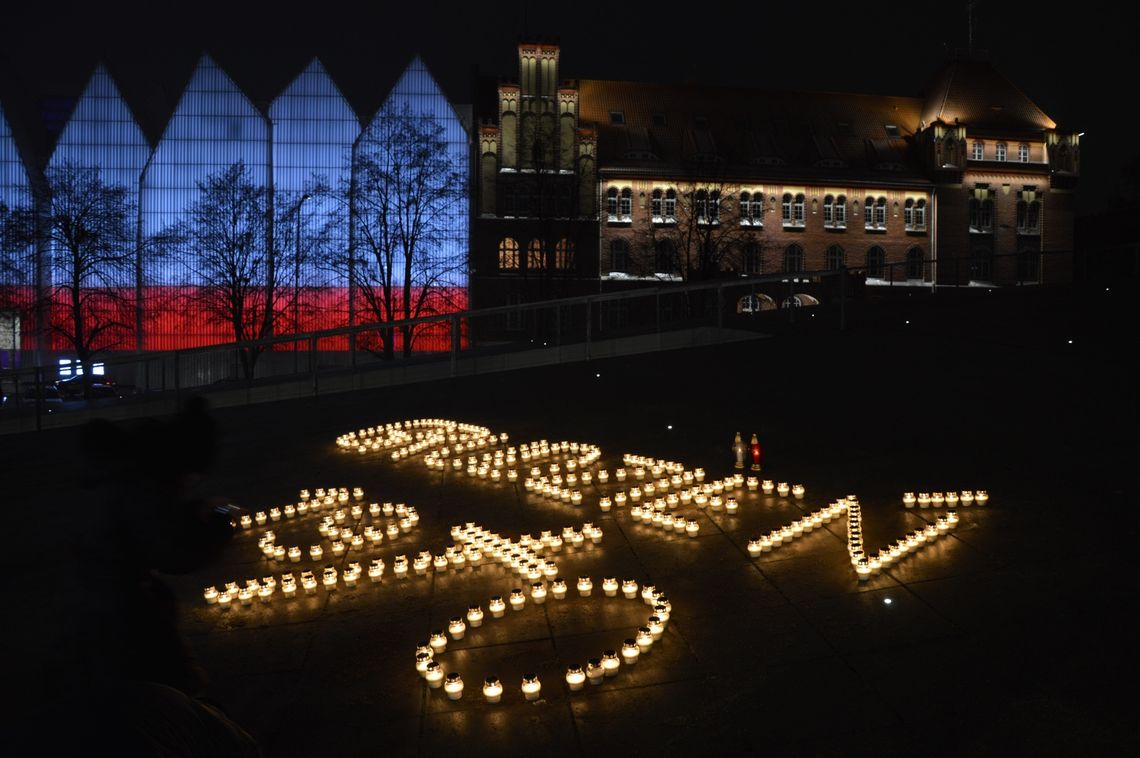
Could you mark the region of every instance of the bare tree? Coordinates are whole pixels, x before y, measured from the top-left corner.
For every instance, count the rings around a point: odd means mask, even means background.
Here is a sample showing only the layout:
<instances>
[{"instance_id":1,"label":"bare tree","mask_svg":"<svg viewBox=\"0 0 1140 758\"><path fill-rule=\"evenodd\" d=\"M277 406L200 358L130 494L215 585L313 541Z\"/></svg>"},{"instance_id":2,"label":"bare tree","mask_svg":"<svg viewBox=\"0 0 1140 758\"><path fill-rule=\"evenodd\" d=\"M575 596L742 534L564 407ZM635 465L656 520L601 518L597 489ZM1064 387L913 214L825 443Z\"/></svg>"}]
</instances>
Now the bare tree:
<instances>
[{"instance_id":1,"label":"bare tree","mask_svg":"<svg viewBox=\"0 0 1140 758\"><path fill-rule=\"evenodd\" d=\"M271 212L267 187L256 183L244 162L239 161L198 183L199 195L181 222L164 232L162 244L180 249L180 258L187 264L189 276L184 289L190 304L214 321L227 325L236 342L254 341L272 336L275 311L283 307L278 285L280 253L274 247L271 236ZM259 347L242 347L238 352L245 378L252 377L257 360L264 349Z\"/></svg>"},{"instance_id":2,"label":"bare tree","mask_svg":"<svg viewBox=\"0 0 1140 758\"><path fill-rule=\"evenodd\" d=\"M454 280L466 271L466 255L447 250L449 245L465 240L456 233L455 219L466 213L466 178L455 156L449 153L444 126L430 114L419 114L406 104L399 106L389 103L377 118L377 126L365 132L354 151L352 177L340 187L340 195L348 209L356 240L350 255L336 254L331 263L348 277L368 316L380 323L401 319L412 319L451 310ZM380 330L383 355L391 359L395 355L396 336L390 328ZM406 326L401 333L403 354L410 355L417 330Z\"/></svg>"},{"instance_id":3,"label":"bare tree","mask_svg":"<svg viewBox=\"0 0 1140 758\"><path fill-rule=\"evenodd\" d=\"M103 182L99 166L80 166L69 162L49 169L45 176L49 199L41 212L29 207L9 212L7 240L22 250L46 242L51 256L49 275L37 288L50 313L50 330L66 343L83 366L85 386L90 386L93 358L101 351L122 346L132 339L135 290L133 284L137 250L132 224L136 214L127 187Z\"/></svg>"}]
</instances>

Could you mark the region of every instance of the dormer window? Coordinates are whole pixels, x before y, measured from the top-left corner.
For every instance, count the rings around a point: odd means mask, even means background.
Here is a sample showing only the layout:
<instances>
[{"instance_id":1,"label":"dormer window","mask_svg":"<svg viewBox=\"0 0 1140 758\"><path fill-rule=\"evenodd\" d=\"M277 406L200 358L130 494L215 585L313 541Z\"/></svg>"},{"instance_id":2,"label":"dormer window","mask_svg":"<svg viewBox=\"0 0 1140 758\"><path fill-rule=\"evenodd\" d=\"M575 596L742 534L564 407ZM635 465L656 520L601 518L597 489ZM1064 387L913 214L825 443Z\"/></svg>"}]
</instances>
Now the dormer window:
<instances>
[{"instance_id":1,"label":"dormer window","mask_svg":"<svg viewBox=\"0 0 1140 758\"><path fill-rule=\"evenodd\" d=\"M984 143L980 141L974 141L972 144L972 159L977 161L984 160Z\"/></svg>"},{"instance_id":2,"label":"dormer window","mask_svg":"<svg viewBox=\"0 0 1140 758\"><path fill-rule=\"evenodd\" d=\"M896 138L900 136L900 134L898 126L894 124L885 124L884 128L888 137Z\"/></svg>"},{"instance_id":3,"label":"dormer window","mask_svg":"<svg viewBox=\"0 0 1140 758\"><path fill-rule=\"evenodd\" d=\"M624 125L625 121L624 112L622 111L610 111L610 123L616 125Z\"/></svg>"},{"instance_id":4,"label":"dormer window","mask_svg":"<svg viewBox=\"0 0 1140 758\"><path fill-rule=\"evenodd\" d=\"M1007 145L1003 142L998 142L995 147L995 160L998 161L1003 162L1007 160Z\"/></svg>"},{"instance_id":5,"label":"dormer window","mask_svg":"<svg viewBox=\"0 0 1140 758\"><path fill-rule=\"evenodd\" d=\"M1029 162L1030 158L1030 150L1028 144L1020 144L1018 148L1018 158L1019 162L1025 163Z\"/></svg>"}]
</instances>

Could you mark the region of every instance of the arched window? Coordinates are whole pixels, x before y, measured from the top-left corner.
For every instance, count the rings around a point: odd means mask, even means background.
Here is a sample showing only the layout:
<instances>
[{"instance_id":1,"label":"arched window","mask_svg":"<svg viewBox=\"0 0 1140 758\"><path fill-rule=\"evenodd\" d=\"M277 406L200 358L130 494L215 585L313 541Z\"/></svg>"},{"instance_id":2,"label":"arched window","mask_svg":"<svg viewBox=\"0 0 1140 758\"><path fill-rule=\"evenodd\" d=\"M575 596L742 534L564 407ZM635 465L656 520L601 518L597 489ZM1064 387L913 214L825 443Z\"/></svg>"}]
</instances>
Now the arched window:
<instances>
[{"instance_id":1,"label":"arched window","mask_svg":"<svg viewBox=\"0 0 1140 758\"><path fill-rule=\"evenodd\" d=\"M532 239L528 245L527 264L528 269L533 270L542 270L546 268L546 257L543 243L538 239Z\"/></svg>"},{"instance_id":2,"label":"arched window","mask_svg":"<svg viewBox=\"0 0 1140 758\"><path fill-rule=\"evenodd\" d=\"M622 220L630 220L632 212L632 190L629 188L622 188L619 199L619 213Z\"/></svg>"},{"instance_id":3,"label":"arched window","mask_svg":"<svg viewBox=\"0 0 1140 758\"><path fill-rule=\"evenodd\" d=\"M920 280L924 279L924 254L921 248L913 247L907 251L906 262L906 271L907 279L914 280Z\"/></svg>"},{"instance_id":4,"label":"arched window","mask_svg":"<svg viewBox=\"0 0 1140 758\"><path fill-rule=\"evenodd\" d=\"M653 189L651 196L651 210L652 220L656 223L660 223L663 219L663 193L661 189Z\"/></svg>"},{"instance_id":5,"label":"arched window","mask_svg":"<svg viewBox=\"0 0 1140 758\"><path fill-rule=\"evenodd\" d=\"M695 194L694 208L698 223L707 223L708 219L708 194L706 190L697 190Z\"/></svg>"},{"instance_id":6,"label":"arched window","mask_svg":"<svg viewBox=\"0 0 1140 758\"><path fill-rule=\"evenodd\" d=\"M874 207L874 225L876 229L885 229L887 222L887 198L881 197L876 200Z\"/></svg>"},{"instance_id":7,"label":"arched window","mask_svg":"<svg viewBox=\"0 0 1140 758\"><path fill-rule=\"evenodd\" d=\"M926 201L923 199L912 199L906 199L904 207L904 226L907 231L917 231L924 230L926 225L925 213L926 209Z\"/></svg>"},{"instance_id":8,"label":"arched window","mask_svg":"<svg viewBox=\"0 0 1140 758\"><path fill-rule=\"evenodd\" d=\"M719 213L720 195L719 191L715 190L710 191L700 190L697 195L698 223L719 224Z\"/></svg>"},{"instance_id":9,"label":"arched window","mask_svg":"<svg viewBox=\"0 0 1140 758\"><path fill-rule=\"evenodd\" d=\"M792 208L793 196L789 193L784 193L782 200L782 221L784 226L788 226L792 225Z\"/></svg>"},{"instance_id":10,"label":"arched window","mask_svg":"<svg viewBox=\"0 0 1140 758\"><path fill-rule=\"evenodd\" d=\"M830 228L846 228L846 199L844 195L837 196L827 195L824 200L823 209L823 222L825 227Z\"/></svg>"},{"instance_id":11,"label":"arched window","mask_svg":"<svg viewBox=\"0 0 1140 758\"><path fill-rule=\"evenodd\" d=\"M556 269L567 271L574 269L574 248L573 243L563 237L556 243L555 252L555 260L554 265Z\"/></svg>"},{"instance_id":12,"label":"arched window","mask_svg":"<svg viewBox=\"0 0 1140 758\"><path fill-rule=\"evenodd\" d=\"M1007 157L1007 145L1003 142L998 142L995 147L995 160L1000 161L1006 161Z\"/></svg>"},{"instance_id":13,"label":"arched window","mask_svg":"<svg viewBox=\"0 0 1140 758\"><path fill-rule=\"evenodd\" d=\"M1020 200L1017 204L1017 231L1021 234L1036 234L1040 232L1040 201L1033 200L1033 201Z\"/></svg>"},{"instance_id":14,"label":"arched window","mask_svg":"<svg viewBox=\"0 0 1140 758\"><path fill-rule=\"evenodd\" d=\"M509 237L505 237L500 243L498 249L498 269L505 271L517 271L520 265L519 254L519 246L517 241Z\"/></svg>"},{"instance_id":15,"label":"arched window","mask_svg":"<svg viewBox=\"0 0 1140 758\"><path fill-rule=\"evenodd\" d=\"M885 252L881 247L873 246L867 251L866 258L866 277L871 278L882 279L884 274L885 262Z\"/></svg>"},{"instance_id":16,"label":"arched window","mask_svg":"<svg viewBox=\"0 0 1140 758\"><path fill-rule=\"evenodd\" d=\"M616 187L612 187L607 190L606 201L607 213L609 220L614 221L618 220L618 205L619 191Z\"/></svg>"},{"instance_id":17,"label":"arched window","mask_svg":"<svg viewBox=\"0 0 1140 758\"><path fill-rule=\"evenodd\" d=\"M1018 148L1018 161L1025 163L1029 162L1030 158L1030 150L1028 144L1020 144Z\"/></svg>"},{"instance_id":18,"label":"arched window","mask_svg":"<svg viewBox=\"0 0 1140 758\"><path fill-rule=\"evenodd\" d=\"M674 245L672 241L668 239L658 240L655 246L655 264L654 269L656 273L673 274L676 268L676 253Z\"/></svg>"},{"instance_id":19,"label":"arched window","mask_svg":"<svg viewBox=\"0 0 1140 758\"><path fill-rule=\"evenodd\" d=\"M664 217L667 222L676 222L676 192L672 188L665 191L664 206Z\"/></svg>"},{"instance_id":20,"label":"arched window","mask_svg":"<svg viewBox=\"0 0 1140 758\"><path fill-rule=\"evenodd\" d=\"M827 247L825 259L825 266L827 270L837 270L845 264L845 252L842 247L835 245Z\"/></svg>"},{"instance_id":21,"label":"arched window","mask_svg":"<svg viewBox=\"0 0 1140 758\"><path fill-rule=\"evenodd\" d=\"M752 221L751 208L751 192L744 191L740 193L739 200L739 223L742 225L751 225Z\"/></svg>"},{"instance_id":22,"label":"arched window","mask_svg":"<svg viewBox=\"0 0 1140 758\"><path fill-rule=\"evenodd\" d=\"M745 244L743 255L743 271L747 274L760 274L762 271L762 265L760 245L755 242L749 242Z\"/></svg>"},{"instance_id":23,"label":"arched window","mask_svg":"<svg viewBox=\"0 0 1140 758\"><path fill-rule=\"evenodd\" d=\"M623 239L613 239L610 243L610 270L613 272L627 272L629 265L629 250L628 245Z\"/></svg>"},{"instance_id":24,"label":"arched window","mask_svg":"<svg viewBox=\"0 0 1140 758\"><path fill-rule=\"evenodd\" d=\"M866 229L871 230L882 230L886 228L887 214L887 199L883 197L876 198L872 197L866 197L864 207L864 224Z\"/></svg>"},{"instance_id":25,"label":"arched window","mask_svg":"<svg viewBox=\"0 0 1140 758\"><path fill-rule=\"evenodd\" d=\"M793 220L795 225L800 227L804 226L805 220L805 206L804 208L805 199L804 195L801 193L795 196L793 204Z\"/></svg>"},{"instance_id":26,"label":"arched window","mask_svg":"<svg viewBox=\"0 0 1140 758\"><path fill-rule=\"evenodd\" d=\"M798 273L803 271L804 260L802 248L799 245L793 244L787 247L784 252L784 273Z\"/></svg>"},{"instance_id":27,"label":"arched window","mask_svg":"<svg viewBox=\"0 0 1140 758\"><path fill-rule=\"evenodd\" d=\"M984 160L984 143L980 141L974 141L972 145L972 160Z\"/></svg>"}]
</instances>

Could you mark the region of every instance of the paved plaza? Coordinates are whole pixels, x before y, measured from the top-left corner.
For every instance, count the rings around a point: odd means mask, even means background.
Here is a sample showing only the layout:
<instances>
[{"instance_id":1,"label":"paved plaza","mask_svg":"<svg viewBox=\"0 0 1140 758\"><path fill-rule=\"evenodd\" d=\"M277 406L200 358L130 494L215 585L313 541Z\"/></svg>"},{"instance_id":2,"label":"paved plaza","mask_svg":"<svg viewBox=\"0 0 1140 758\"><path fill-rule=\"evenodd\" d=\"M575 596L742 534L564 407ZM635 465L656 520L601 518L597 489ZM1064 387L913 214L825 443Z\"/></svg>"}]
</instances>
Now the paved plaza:
<instances>
[{"instance_id":1,"label":"paved plaza","mask_svg":"<svg viewBox=\"0 0 1140 758\"><path fill-rule=\"evenodd\" d=\"M1139 742L1128 686L1135 678L1135 510L1123 472L1135 455L1136 389L1124 354L1136 347L1132 330L1113 327L1114 305L1047 291L998 294L969 303L901 301L852 314L845 334L802 318L761 340L218 411L221 446L204 488L255 512L300 502L301 489L362 487L363 514L341 526L385 526L398 520L368 513L369 502L414 506L419 524L339 556L317 531L321 518L355 501L238 530L217 561L166 580L180 600L179 627L210 682L207 695L257 739L266 755L693 755L1119 754ZM81 573L96 534L74 429L2 440L20 478L9 490L12 598L9 647L33 717L53 722L79 703L92 652ZM362 428L418 418L449 419L510 437L472 454L543 440L600 450L579 506L526 491L530 466L566 465L566 454L504 466L501 481L425 466L423 453L393 463L387 453L337 448L337 436ZM603 513L598 501L637 485L627 454L703 468L709 482L732 475L735 432L757 433L764 449L763 479L804 485L804 498L731 488L738 511L682 503L677 509L699 526L694 537L632 518L632 501ZM510 540L594 524L603 537L544 551L568 586L566 598L536 603L527 580L497 560L394 576L396 555L442 554L469 521ZM845 515L757 556L748 543L852 494L860 505L864 546L869 553L944 518L948 508L903 508L903 492L987 490L988 504L956 507L959 524L861 582L851 564ZM598 685L571 692L563 675L635 637L654 610L640 598L606 597L602 578L631 579L665 592L671 609L659 640ZM318 579L317 590L223 609L203 600L203 588L309 569ZM459 701L427 686L415 666L417 646L476 604L486 616L434 656L445 672L460 672L466 687ZM273 528L277 544L303 548L298 564L264 557L257 541ZM493 619L487 601L524 588L526 605ZM488 675L502 680L502 702L487 704L480 688ZM542 681L538 699L526 701L519 684L532 672ZM365 570L355 587L345 586L344 570L355 561ZM335 592L319 585L326 565L339 572ZM386 564L381 581L371 582L366 569L377 556ZM582 575L594 582L589 598L576 589Z\"/></svg>"}]
</instances>

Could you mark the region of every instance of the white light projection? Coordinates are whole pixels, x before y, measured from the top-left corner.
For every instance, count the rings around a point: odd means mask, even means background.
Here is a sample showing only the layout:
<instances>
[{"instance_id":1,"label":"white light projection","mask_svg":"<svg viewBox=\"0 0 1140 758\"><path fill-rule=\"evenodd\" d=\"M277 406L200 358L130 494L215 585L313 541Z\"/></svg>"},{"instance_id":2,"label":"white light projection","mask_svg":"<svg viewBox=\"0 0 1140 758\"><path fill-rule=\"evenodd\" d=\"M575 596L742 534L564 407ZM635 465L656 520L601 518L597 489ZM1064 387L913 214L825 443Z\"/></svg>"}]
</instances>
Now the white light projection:
<instances>
[{"instance_id":1,"label":"white light projection","mask_svg":"<svg viewBox=\"0 0 1140 758\"><path fill-rule=\"evenodd\" d=\"M632 486L596 498L602 513L628 505L628 516L668 533L697 537L700 511L735 513L741 508L734 494L743 489L799 499L805 497L805 486L736 475L710 480L702 468L687 469L682 463L626 454L615 472L595 467L602 454L598 446L580 442L538 440L511 446L507 434L495 434L485 427L441 419L418 419L359 429L336 438L337 446L347 453L386 455L394 463L420 455L428 470L452 472L493 483L523 483L524 489L548 502L578 510L585 506L582 487L634 480ZM653 585L639 586L635 579L604 576L599 586L590 575L579 576L572 586L559 575L555 554L602 541L602 530L590 522L511 539L473 522L450 527L451 544L441 551L404 551L392 557L391 574L399 580L497 562L517 577L518 585L503 596L472 602L415 648L414 667L430 689L441 689L451 701L461 699L466 691L462 673L443 669L447 645L486 624L526 612L526 608L576 598L640 600L650 607L648 619L627 638L586 663L567 666L564 682L571 693L605 682L646 655L663 634L673 609L668 597ZM364 490L340 488L301 490L299 501L241 518L241 529L255 529L325 511L317 526L319 540L307 548L310 561L319 562L327 555L357 557L340 573L333 565L299 571L302 595L356 589L367 573L367 584L380 585L386 568L383 558L365 553L412 531L420 519L414 507L389 502L364 504ZM958 523L957 511L949 510L929 524L876 551L864 550L859 499L850 495L795 521L749 540L746 553L754 559L838 519L847 518L847 549L856 579L864 581L944 535ZM294 571L207 589L204 600L223 609L271 601L278 591L286 600L299 594ZM488 703L498 703L506 693L521 694L528 702L541 698L542 684L537 674L527 674L515 689L491 674L482 678L481 693ZM906 508L988 502L987 492L904 494ZM305 551L301 545L282 546L271 527L260 534L258 544L267 561L299 563Z\"/></svg>"}]
</instances>

